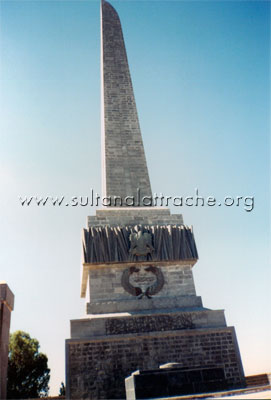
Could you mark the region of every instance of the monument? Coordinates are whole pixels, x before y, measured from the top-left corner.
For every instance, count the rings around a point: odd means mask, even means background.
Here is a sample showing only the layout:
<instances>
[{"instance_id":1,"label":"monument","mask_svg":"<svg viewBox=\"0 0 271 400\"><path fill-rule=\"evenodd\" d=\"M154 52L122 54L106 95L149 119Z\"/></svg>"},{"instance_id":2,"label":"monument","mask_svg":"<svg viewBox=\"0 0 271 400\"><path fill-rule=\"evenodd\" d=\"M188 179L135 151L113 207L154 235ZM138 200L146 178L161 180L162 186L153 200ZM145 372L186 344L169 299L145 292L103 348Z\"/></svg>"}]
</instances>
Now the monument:
<instances>
[{"instance_id":1,"label":"monument","mask_svg":"<svg viewBox=\"0 0 271 400\"><path fill-rule=\"evenodd\" d=\"M244 387L244 375L234 328L227 327L223 310L211 310L203 307L201 297L196 295L192 269L198 258L192 227L185 226L181 214L171 214L169 208L144 206L144 198L150 198L152 194L125 47L120 21L117 12L108 2L101 0L101 28L102 126L102 167L103 195L107 198L108 206L97 211L95 216L88 217L87 228L83 230L83 256L81 296L87 298L87 317L71 321L71 338L66 340L66 377L67 397L71 399L125 399L125 378L132 376L127 385L127 396L135 376L150 376L150 370L157 374L161 365L173 362L181 379L197 375L201 378L201 386L197 386L197 381L192 380L191 390ZM217 377L214 384L210 384L210 375ZM169 371L167 377L169 383L171 375Z\"/></svg>"},{"instance_id":2,"label":"monument","mask_svg":"<svg viewBox=\"0 0 271 400\"><path fill-rule=\"evenodd\" d=\"M9 287L5 282L0 282L0 336L0 399L6 399L7 379L8 358L9 346L9 334L10 326L11 312L14 307L14 296Z\"/></svg>"}]
</instances>

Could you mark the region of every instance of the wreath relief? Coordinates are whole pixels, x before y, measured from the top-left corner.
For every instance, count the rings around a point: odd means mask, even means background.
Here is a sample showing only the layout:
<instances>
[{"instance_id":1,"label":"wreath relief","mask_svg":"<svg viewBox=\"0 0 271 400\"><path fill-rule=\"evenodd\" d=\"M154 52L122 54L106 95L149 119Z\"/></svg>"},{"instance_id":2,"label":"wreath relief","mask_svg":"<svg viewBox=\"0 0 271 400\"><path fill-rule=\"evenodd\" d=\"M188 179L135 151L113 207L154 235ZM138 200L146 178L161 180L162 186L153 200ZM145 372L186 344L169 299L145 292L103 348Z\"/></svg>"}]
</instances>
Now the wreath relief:
<instances>
[{"instance_id":1,"label":"wreath relief","mask_svg":"<svg viewBox=\"0 0 271 400\"><path fill-rule=\"evenodd\" d=\"M154 266L142 267L137 267L133 266L124 270L121 280L121 283L124 289L129 293L139 299L143 298L145 296L150 299L154 295L158 293L163 287L164 283L164 277L162 271L158 268Z\"/></svg>"}]
</instances>

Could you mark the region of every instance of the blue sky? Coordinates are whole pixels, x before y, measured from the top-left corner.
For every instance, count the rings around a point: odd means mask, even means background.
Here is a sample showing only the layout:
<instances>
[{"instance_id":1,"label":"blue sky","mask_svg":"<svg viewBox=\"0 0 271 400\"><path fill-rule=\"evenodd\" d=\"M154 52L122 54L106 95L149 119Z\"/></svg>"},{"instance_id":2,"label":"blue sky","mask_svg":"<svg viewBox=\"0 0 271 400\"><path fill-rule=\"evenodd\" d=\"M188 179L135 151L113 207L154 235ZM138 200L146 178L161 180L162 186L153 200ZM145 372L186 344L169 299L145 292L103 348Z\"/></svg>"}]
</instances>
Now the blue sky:
<instances>
[{"instance_id":1,"label":"blue sky","mask_svg":"<svg viewBox=\"0 0 271 400\"><path fill-rule=\"evenodd\" d=\"M221 200L226 196L255 196L254 211L246 212L243 207L172 207L172 212L183 213L185 224L193 225L200 258L194 269L196 289L206 307L225 310L228 325L235 325L246 375L270 370L271 355L269 337L270 327L269 194L270 179L269 156L269 93L270 3L262 1L195 2L173 1L111 1L121 17L153 192L181 196L193 195L196 187L203 196L211 195ZM41 349L48 355L51 371L51 394L57 393L64 376L64 340L69 337L69 320L83 316L85 307L80 295L81 231L88 215L94 215L94 207L22 207L17 196L87 196L92 188L99 193L101 187L100 128L100 22L98 1L5 1L1 3L1 150L1 270L0 279L6 280L15 294L15 309L13 313L11 330L23 329L40 341Z\"/></svg>"}]
</instances>

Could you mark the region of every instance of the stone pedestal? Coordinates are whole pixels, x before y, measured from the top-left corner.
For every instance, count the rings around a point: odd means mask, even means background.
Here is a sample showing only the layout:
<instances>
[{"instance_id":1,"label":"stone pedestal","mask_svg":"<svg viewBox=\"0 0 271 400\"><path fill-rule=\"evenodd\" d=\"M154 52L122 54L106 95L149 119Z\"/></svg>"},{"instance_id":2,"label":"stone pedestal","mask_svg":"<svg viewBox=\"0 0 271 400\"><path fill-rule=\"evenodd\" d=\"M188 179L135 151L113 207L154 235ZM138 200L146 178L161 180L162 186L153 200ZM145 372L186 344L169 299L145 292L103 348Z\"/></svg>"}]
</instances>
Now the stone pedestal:
<instances>
[{"instance_id":1,"label":"stone pedestal","mask_svg":"<svg viewBox=\"0 0 271 400\"><path fill-rule=\"evenodd\" d=\"M0 399L6 399L7 374L8 360L9 336L10 325L11 313L14 307L14 296L6 283L0 283L0 336Z\"/></svg>"},{"instance_id":2,"label":"stone pedestal","mask_svg":"<svg viewBox=\"0 0 271 400\"><path fill-rule=\"evenodd\" d=\"M223 310L210 310L203 307L201 297L196 295L192 269L197 260L197 254L192 230L182 224L182 217L173 215L167 209L101 209L96 216L89 218L89 227L84 233L84 261L82 275L81 295L87 297L87 317L71 321L71 339L66 340L67 380L68 399L125 399L125 379L136 370L155 370L162 364L176 361L183 370L220 368L223 373L219 389L234 388L244 386L244 375L234 329L233 327L227 327ZM143 232L151 234L153 251L149 257L132 257L128 242L128 253L125 247L125 231L130 232ZM181 246L183 251L177 259L171 259L173 252L169 250L173 241L175 249ZM164 252L159 253L159 241L161 237L166 238L163 242ZM87 262L91 252L95 259L92 263ZM174 242L179 232L181 242ZM113 256L115 261L109 261L105 258ZM99 235L99 241L95 241L95 235ZM192 254L193 258L187 258L187 254ZM108 246L113 251L108 254ZM105 250L100 251L99 246Z\"/></svg>"}]
</instances>

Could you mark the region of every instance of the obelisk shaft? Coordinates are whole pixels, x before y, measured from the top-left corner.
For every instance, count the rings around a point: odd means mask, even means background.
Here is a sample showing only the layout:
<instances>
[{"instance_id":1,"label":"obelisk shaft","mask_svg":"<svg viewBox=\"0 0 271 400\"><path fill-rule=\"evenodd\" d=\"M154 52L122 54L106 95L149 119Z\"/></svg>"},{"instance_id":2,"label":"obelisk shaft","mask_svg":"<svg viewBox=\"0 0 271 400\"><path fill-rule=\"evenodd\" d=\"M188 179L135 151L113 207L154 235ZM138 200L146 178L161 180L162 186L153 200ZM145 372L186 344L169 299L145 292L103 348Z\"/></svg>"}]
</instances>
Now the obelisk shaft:
<instances>
[{"instance_id":1,"label":"obelisk shaft","mask_svg":"<svg viewBox=\"0 0 271 400\"><path fill-rule=\"evenodd\" d=\"M118 196L123 199L127 196L131 196L138 197L138 190L139 188L141 197L152 195L142 138L138 118L134 95L127 57L120 20L117 13L111 5L107 1L102 0L101 7L101 60L102 100L102 170L103 196L111 197Z\"/></svg>"}]
</instances>

